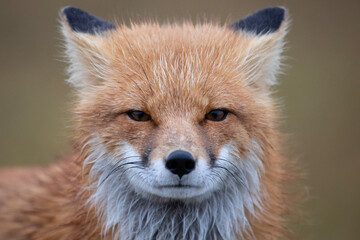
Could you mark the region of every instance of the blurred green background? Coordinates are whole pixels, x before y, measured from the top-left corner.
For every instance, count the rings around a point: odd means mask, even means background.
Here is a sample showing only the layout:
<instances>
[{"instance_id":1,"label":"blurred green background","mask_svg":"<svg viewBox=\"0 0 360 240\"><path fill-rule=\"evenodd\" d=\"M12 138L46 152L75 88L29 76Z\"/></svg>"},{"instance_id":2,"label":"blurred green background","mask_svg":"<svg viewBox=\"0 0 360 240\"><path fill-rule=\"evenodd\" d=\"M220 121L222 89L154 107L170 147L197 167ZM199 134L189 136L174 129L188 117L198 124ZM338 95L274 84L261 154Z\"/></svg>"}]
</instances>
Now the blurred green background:
<instances>
[{"instance_id":1,"label":"blurred green background","mask_svg":"<svg viewBox=\"0 0 360 240\"><path fill-rule=\"evenodd\" d=\"M65 82L65 64L62 60L62 38L59 32L58 13L62 6L73 5L107 19L117 19L121 22L128 22L130 18L135 19L155 18L161 21L188 18L195 20L205 17L222 21L236 20L258 9L270 6L281 5L288 7L293 20L290 33L287 38L288 42L286 75L281 76L277 94L282 100L285 118L283 131L291 134L291 140L287 147L289 155L297 158L308 174L305 182L309 195L308 200L304 205L308 221L299 231L303 239L359 239L360 233L360 63L360 1L352 0L333 1L329 0L286 0L281 1L265 0L257 1L225 0L209 0L205 1L187 0L146 0L100 1L91 0L73 1L27 1L23 0L11 1L0 0L0 128L0 166L32 165L49 163L69 149L68 141L72 133L69 112L71 96L71 89Z\"/></svg>"}]
</instances>

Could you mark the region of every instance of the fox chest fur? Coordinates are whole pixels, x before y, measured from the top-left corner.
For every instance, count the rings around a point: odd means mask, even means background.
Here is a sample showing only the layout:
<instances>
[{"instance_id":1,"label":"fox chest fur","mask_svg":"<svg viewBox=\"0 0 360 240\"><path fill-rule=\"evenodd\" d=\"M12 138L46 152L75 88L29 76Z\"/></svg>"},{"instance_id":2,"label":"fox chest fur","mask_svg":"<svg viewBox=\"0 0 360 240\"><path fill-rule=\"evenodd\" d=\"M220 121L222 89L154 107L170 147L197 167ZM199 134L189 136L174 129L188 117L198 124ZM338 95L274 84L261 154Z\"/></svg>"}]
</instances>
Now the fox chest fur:
<instances>
[{"instance_id":1,"label":"fox chest fur","mask_svg":"<svg viewBox=\"0 0 360 240\"><path fill-rule=\"evenodd\" d=\"M61 10L62 28L66 43L66 52L69 62L69 82L76 89L77 99L75 105L75 149L73 154L50 166L33 169L2 170L0 180L0 239L100 239L163 240L278 239L287 237L286 221L291 199L284 190L292 175L291 162L281 155L279 135L277 131L278 112L270 92L279 71L283 41L287 27L287 14L284 8L278 7L263 9L229 26L206 23L194 25L190 23L163 25L156 23L134 24L130 26L116 25L91 15L77 8L68 7Z\"/></svg>"}]
</instances>

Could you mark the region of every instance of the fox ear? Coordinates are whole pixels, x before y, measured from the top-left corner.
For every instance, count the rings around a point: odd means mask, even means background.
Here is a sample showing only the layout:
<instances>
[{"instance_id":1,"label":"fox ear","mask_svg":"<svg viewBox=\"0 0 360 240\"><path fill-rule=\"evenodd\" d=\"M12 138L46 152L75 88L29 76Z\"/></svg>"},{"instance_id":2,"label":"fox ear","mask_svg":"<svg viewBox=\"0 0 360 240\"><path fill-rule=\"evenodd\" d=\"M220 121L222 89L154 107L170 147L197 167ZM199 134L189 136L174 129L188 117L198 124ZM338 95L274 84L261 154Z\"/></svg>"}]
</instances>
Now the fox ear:
<instances>
[{"instance_id":1,"label":"fox ear","mask_svg":"<svg viewBox=\"0 0 360 240\"><path fill-rule=\"evenodd\" d=\"M61 15L63 19L68 24L72 31L82 33L93 34L98 34L103 32L106 31L115 29L115 25L114 24L102 19L96 17L80 9L73 7L67 6L69 7L64 7L61 11Z\"/></svg>"},{"instance_id":2,"label":"fox ear","mask_svg":"<svg viewBox=\"0 0 360 240\"><path fill-rule=\"evenodd\" d=\"M272 33L277 31L280 27L285 19L286 9L282 7L275 7L263 9L252 14L243 19L240 20L232 24L230 27L231 28L236 31L243 31L251 33L255 35L260 35Z\"/></svg>"},{"instance_id":3,"label":"fox ear","mask_svg":"<svg viewBox=\"0 0 360 240\"><path fill-rule=\"evenodd\" d=\"M236 32L241 36L246 47L240 48L241 59L243 59L242 66L243 70L248 76L248 80L253 83L267 87L274 85L276 82L277 75L280 70L281 62L281 54L283 50L284 42L284 38L287 32L288 18L287 10L283 7L271 7L256 12L230 25L230 29Z\"/></svg>"},{"instance_id":4,"label":"fox ear","mask_svg":"<svg viewBox=\"0 0 360 240\"><path fill-rule=\"evenodd\" d=\"M82 87L95 85L101 78L106 68L106 50L103 46L104 41L110 32L116 29L115 24L109 22L94 16L80 9L73 7L66 7L62 9L60 14L62 26L62 31L65 38L66 46L65 52L69 62L68 73L69 71L69 82L76 87Z\"/></svg>"}]
</instances>

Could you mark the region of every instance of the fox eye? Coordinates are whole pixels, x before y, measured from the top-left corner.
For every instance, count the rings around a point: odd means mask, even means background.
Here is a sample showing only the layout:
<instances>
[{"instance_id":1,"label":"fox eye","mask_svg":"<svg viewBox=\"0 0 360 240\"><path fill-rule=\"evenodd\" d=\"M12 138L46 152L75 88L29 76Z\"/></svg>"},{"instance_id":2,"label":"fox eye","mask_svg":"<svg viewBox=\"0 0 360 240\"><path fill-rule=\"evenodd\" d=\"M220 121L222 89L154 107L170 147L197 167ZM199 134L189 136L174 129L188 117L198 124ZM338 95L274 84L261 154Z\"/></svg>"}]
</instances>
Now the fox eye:
<instances>
[{"instance_id":1,"label":"fox eye","mask_svg":"<svg viewBox=\"0 0 360 240\"><path fill-rule=\"evenodd\" d=\"M151 120L151 116L148 114L147 114L144 112L136 110L130 110L132 111L128 111L127 114L129 117L131 119L135 121L147 121Z\"/></svg>"},{"instance_id":2,"label":"fox eye","mask_svg":"<svg viewBox=\"0 0 360 240\"><path fill-rule=\"evenodd\" d=\"M205 119L212 121L221 121L225 120L228 114L228 111L226 110L220 109L216 109L211 111L205 115Z\"/></svg>"}]
</instances>

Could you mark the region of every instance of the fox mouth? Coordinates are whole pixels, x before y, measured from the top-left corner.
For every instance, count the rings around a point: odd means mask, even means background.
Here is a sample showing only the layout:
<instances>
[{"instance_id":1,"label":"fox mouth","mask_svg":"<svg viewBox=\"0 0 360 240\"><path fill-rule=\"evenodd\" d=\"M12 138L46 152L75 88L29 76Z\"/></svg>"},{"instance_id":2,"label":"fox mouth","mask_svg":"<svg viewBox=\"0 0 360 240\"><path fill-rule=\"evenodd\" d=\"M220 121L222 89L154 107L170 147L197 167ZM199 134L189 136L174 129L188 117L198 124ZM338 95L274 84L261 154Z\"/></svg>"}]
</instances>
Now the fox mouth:
<instances>
[{"instance_id":1,"label":"fox mouth","mask_svg":"<svg viewBox=\"0 0 360 240\"><path fill-rule=\"evenodd\" d=\"M192 200L197 199L205 194L203 193L206 192L206 188L200 185L184 184L180 182L176 184L166 184L162 185L154 186L153 190L149 192L151 196L156 196L163 200Z\"/></svg>"},{"instance_id":2,"label":"fox mouth","mask_svg":"<svg viewBox=\"0 0 360 240\"><path fill-rule=\"evenodd\" d=\"M192 185L187 185L179 183L180 184L172 185L164 185L157 187L161 189L168 188L176 188L181 189L192 188L196 188L198 189L202 187L198 186Z\"/></svg>"}]
</instances>

